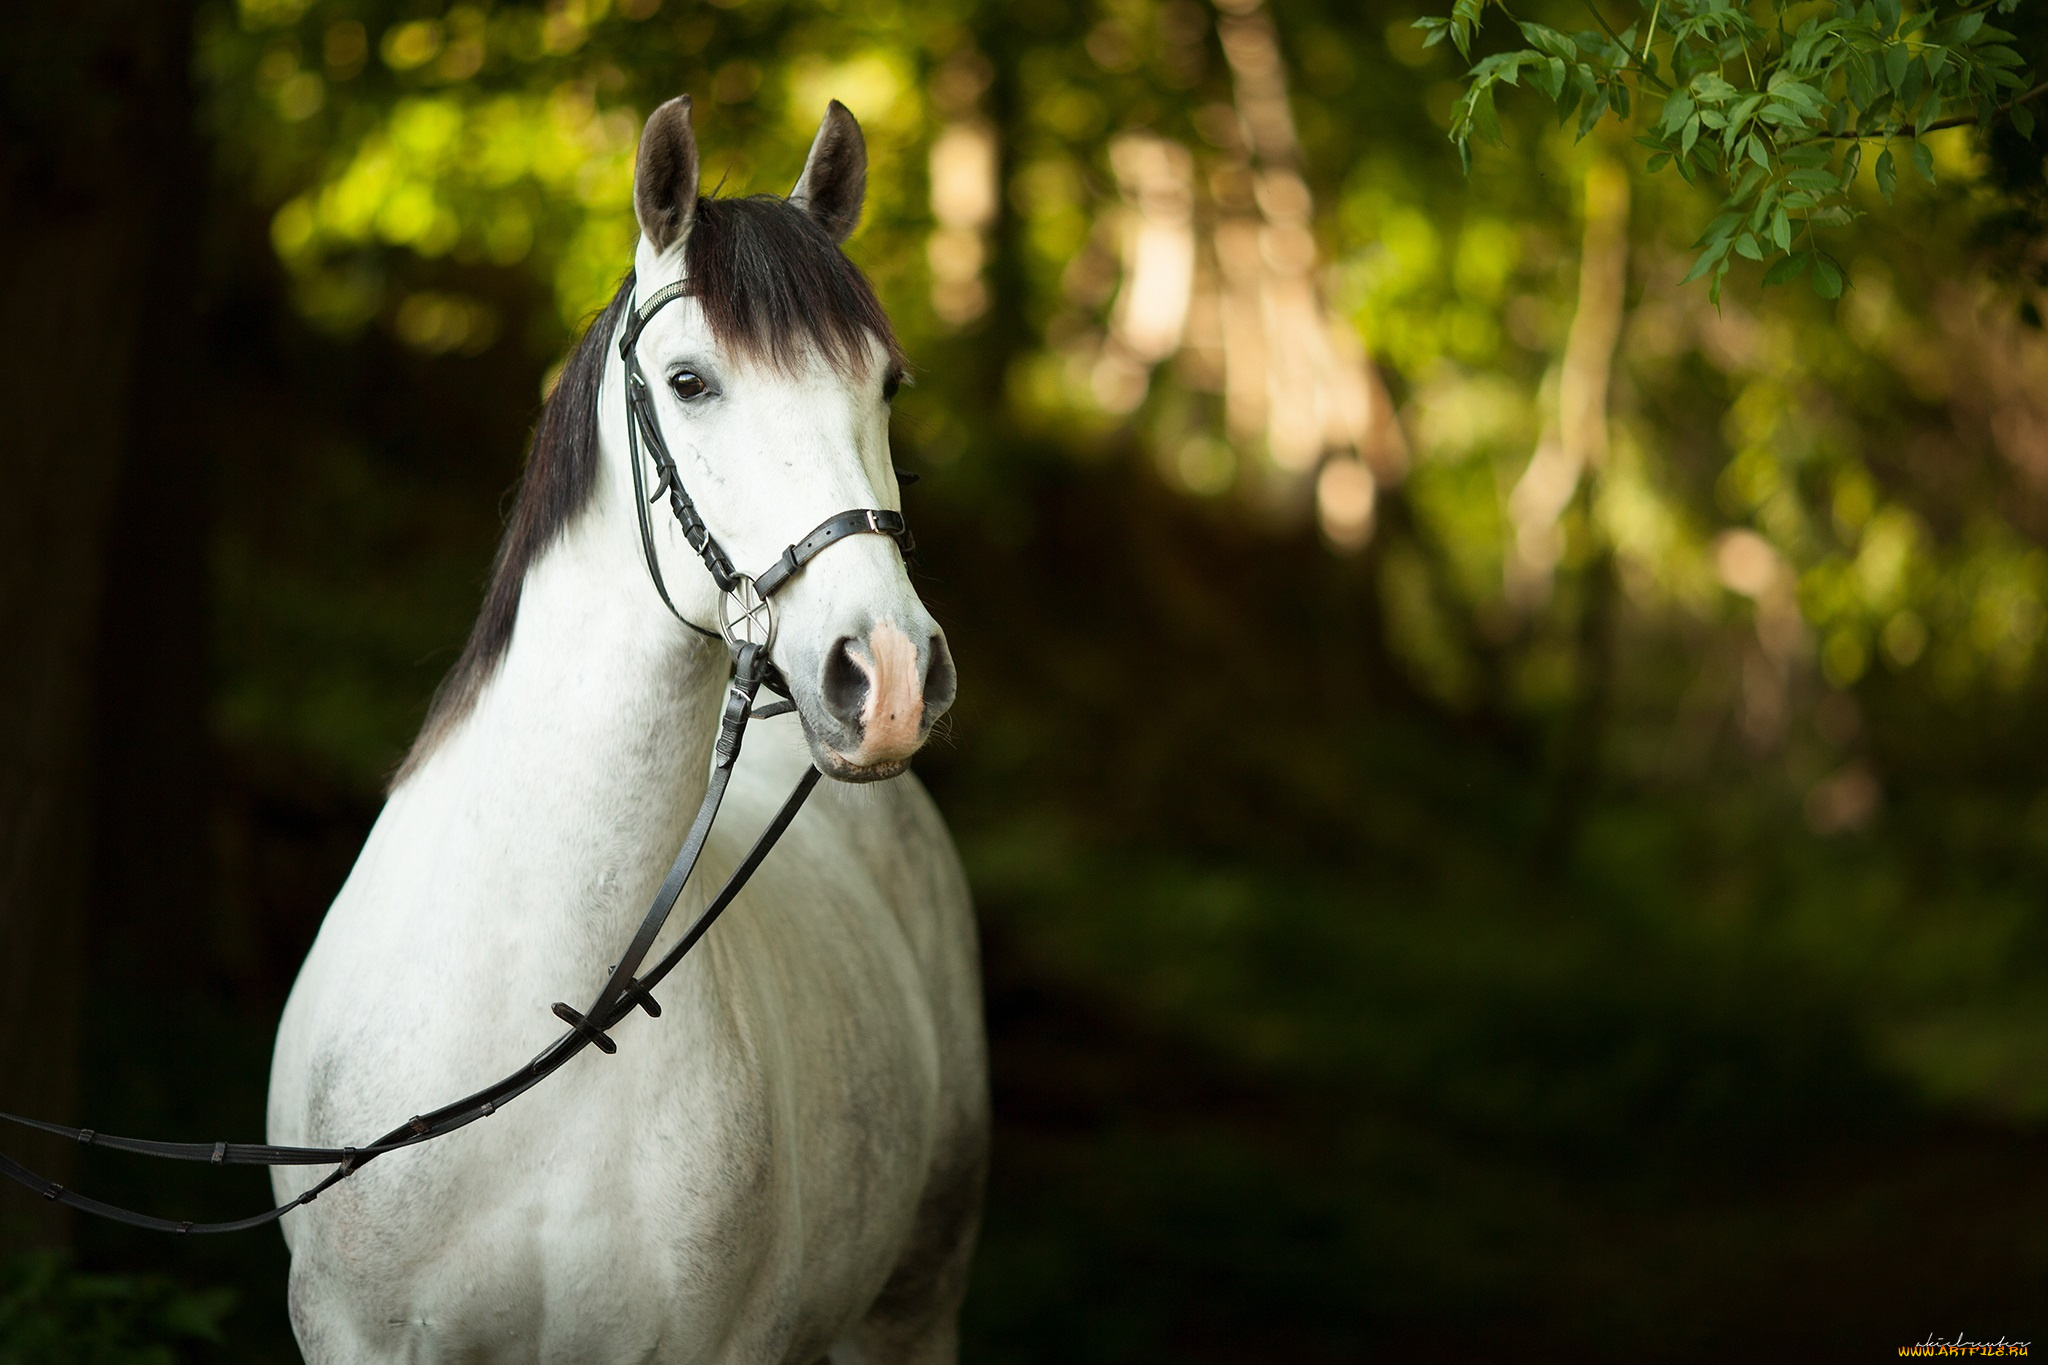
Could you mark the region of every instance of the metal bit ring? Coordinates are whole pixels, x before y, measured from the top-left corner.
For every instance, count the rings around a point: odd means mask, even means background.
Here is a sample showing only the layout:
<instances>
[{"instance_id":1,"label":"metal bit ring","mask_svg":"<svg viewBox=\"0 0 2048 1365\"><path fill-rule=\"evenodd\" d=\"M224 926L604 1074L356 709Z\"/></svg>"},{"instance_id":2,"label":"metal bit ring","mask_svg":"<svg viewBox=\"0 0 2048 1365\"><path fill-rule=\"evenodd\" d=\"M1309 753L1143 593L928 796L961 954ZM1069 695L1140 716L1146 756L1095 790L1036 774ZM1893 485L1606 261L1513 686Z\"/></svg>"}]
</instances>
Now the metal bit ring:
<instances>
[{"instance_id":1,"label":"metal bit ring","mask_svg":"<svg viewBox=\"0 0 2048 1365\"><path fill-rule=\"evenodd\" d=\"M734 574L734 587L720 597L720 630L730 647L736 651L748 644L757 645L765 655L772 645L777 627L772 603L760 594L752 578L743 574Z\"/></svg>"}]
</instances>

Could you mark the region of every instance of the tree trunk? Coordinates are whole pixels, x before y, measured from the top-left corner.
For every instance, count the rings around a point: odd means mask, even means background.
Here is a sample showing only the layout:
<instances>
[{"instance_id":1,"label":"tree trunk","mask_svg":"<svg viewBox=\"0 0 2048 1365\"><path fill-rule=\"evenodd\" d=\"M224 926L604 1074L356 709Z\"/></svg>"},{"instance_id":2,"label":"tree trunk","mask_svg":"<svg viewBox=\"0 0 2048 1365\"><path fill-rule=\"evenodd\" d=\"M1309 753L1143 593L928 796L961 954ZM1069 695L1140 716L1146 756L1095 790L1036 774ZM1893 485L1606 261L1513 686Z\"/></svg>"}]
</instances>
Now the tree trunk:
<instances>
[{"instance_id":1,"label":"tree trunk","mask_svg":"<svg viewBox=\"0 0 2048 1365\"><path fill-rule=\"evenodd\" d=\"M1608 397L1615 353L1624 322L1628 264L1630 189L1626 171L1618 161L1603 157L1589 166L1585 181L1586 212L1577 306L1557 375L1557 412L1509 499L1509 511L1516 528L1515 546L1507 561L1505 589L1510 602L1530 612L1548 600L1564 545L1559 519L1577 494L1582 477L1602 465L1608 450Z\"/></svg>"},{"instance_id":2,"label":"tree trunk","mask_svg":"<svg viewBox=\"0 0 2048 1365\"><path fill-rule=\"evenodd\" d=\"M129 439L138 332L161 205L175 170L163 150L190 127L166 127L166 111L188 108L190 6L139 0L76 0L61 6L29 6L11 20L0 80L0 381L0 690L0 1109L61 1120L72 1113L92 846L95 683L108 543ZM58 1208L10 1184L0 1194L0 1248L62 1243L68 1230ZM11 1131L0 1137L8 1151L60 1181L69 1169L67 1143ZM155 337L157 346L190 347L191 338Z\"/></svg>"}]
</instances>

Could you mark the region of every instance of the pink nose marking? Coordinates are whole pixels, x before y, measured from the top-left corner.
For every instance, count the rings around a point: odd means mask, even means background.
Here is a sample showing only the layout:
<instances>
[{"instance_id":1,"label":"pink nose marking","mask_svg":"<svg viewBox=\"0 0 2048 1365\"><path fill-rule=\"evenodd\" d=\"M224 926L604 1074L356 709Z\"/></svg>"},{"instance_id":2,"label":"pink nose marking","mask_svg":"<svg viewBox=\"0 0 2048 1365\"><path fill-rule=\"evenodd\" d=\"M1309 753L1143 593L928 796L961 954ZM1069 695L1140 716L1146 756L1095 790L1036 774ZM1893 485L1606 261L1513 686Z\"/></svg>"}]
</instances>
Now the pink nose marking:
<instances>
[{"instance_id":1,"label":"pink nose marking","mask_svg":"<svg viewBox=\"0 0 2048 1365\"><path fill-rule=\"evenodd\" d=\"M891 622L881 622L870 634L867 651L851 651L851 656L867 676L868 692L862 714L863 742L853 761L866 766L906 758L918 748L924 707L922 679L914 643Z\"/></svg>"}]
</instances>

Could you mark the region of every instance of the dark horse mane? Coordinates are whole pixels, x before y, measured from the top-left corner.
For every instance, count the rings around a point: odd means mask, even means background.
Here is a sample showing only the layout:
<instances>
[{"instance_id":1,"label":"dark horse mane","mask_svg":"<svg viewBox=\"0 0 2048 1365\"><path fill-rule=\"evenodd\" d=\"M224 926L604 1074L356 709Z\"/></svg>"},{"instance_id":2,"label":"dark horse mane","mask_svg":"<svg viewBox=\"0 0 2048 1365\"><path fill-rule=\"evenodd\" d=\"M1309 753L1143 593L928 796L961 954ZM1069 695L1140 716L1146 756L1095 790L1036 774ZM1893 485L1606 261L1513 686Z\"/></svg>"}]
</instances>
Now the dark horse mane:
<instances>
[{"instance_id":1,"label":"dark horse mane","mask_svg":"<svg viewBox=\"0 0 2048 1365\"><path fill-rule=\"evenodd\" d=\"M716 342L733 355L784 373L795 372L813 352L850 380L868 370L870 339L883 345L887 365L900 367L903 359L888 318L867 281L823 227L780 196L759 195L732 199L700 198L685 243L685 273ZM588 502L598 481L598 401L609 350L633 298L634 276L629 270L609 304L590 322L563 370L534 430L513 508L492 568L480 613L460 656L437 690L415 743L391 781L393 789L405 780L469 711L512 640L525 575Z\"/></svg>"}]
</instances>

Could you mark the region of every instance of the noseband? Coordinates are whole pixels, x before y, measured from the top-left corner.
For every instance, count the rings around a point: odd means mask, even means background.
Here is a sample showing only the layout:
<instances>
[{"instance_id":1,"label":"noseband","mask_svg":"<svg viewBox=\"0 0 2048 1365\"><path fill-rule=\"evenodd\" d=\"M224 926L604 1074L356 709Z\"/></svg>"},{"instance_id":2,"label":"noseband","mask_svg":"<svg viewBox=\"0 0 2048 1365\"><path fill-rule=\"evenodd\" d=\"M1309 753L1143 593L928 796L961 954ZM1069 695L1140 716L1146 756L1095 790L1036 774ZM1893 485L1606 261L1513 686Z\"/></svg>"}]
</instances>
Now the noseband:
<instances>
[{"instance_id":1,"label":"noseband","mask_svg":"<svg viewBox=\"0 0 2048 1365\"><path fill-rule=\"evenodd\" d=\"M609 1055L618 1049L609 1032L637 1008L656 1018L662 1011L651 992L681 961L740 892L784 833L823 774L809 767L744 859L685 933L644 977L637 976L697 863L729 784L748 719L795 709L768 655L776 632L771 598L828 546L853 534L886 534L908 555L915 545L900 512L858 508L829 517L757 577L738 572L684 488L661 431L651 391L637 356L637 340L658 310L689 292L680 280L659 290L630 315L618 348L625 367L628 444L642 548L653 584L671 614L697 634L726 641L734 669L723 706L707 793L665 878L632 939L590 1006L581 1012L559 1001L551 1009L570 1029L520 1069L467 1097L419 1115L363 1147L321 1148L229 1143L169 1143L113 1136L3 1113L0 1119L93 1146L153 1157L225 1165L294 1166L331 1165L336 1168L296 1199L246 1219L214 1223L167 1220L83 1196L0 1154L0 1173L53 1202L130 1226L180 1234L237 1232L266 1225L314 1199L378 1156L428 1142L490 1116L592 1046ZM684 617L671 600L661 572L648 508L666 492L673 517L721 593L720 629L715 632ZM753 702L763 684L786 700L756 710ZM646 490L641 447L655 465L657 483L651 496Z\"/></svg>"}]
</instances>

